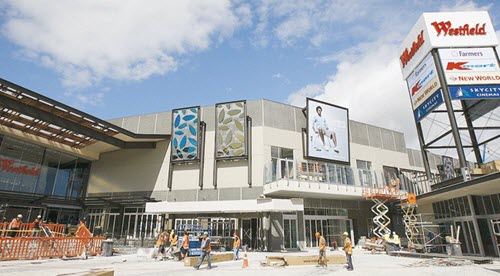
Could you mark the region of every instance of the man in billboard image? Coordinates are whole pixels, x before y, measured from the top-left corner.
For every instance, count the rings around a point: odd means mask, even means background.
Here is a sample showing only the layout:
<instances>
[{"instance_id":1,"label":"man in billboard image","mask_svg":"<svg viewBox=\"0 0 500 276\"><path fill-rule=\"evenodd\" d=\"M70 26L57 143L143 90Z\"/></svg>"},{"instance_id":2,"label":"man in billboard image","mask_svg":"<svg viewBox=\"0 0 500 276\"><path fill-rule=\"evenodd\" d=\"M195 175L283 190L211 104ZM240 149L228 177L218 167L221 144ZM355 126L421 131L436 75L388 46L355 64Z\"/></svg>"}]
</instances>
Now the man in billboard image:
<instances>
[{"instance_id":1,"label":"man in billboard image","mask_svg":"<svg viewBox=\"0 0 500 276\"><path fill-rule=\"evenodd\" d=\"M333 144L333 151L339 154L339 150L337 148L337 139L335 131L330 130L324 117L322 117L322 107L317 105L316 110L317 115L314 116L313 121L312 127L314 132L318 135L322 143L322 147L325 151L329 151L331 148L330 139ZM317 151L321 151L322 149L318 147L317 139L313 138L313 143L314 147Z\"/></svg>"}]
</instances>

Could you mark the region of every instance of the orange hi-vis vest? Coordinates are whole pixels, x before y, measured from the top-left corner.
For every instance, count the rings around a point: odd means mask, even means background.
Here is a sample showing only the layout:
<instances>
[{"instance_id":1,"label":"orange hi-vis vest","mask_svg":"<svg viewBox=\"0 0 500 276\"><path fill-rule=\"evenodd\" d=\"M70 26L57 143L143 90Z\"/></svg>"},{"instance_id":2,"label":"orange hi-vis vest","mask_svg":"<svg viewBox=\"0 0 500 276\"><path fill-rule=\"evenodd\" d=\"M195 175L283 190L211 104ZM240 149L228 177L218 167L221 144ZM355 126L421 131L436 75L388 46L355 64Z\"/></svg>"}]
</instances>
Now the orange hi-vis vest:
<instances>
[{"instance_id":1,"label":"orange hi-vis vest","mask_svg":"<svg viewBox=\"0 0 500 276\"><path fill-rule=\"evenodd\" d=\"M210 252L211 251L211 247L210 242L211 242L209 238L208 238L203 242L208 243L206 246L206 252Z\"/></svg>"},{"instance_id":2,"label":"orange hi-vis vest","mask_svg":"<svg viewBox=\"0 0 500 276\"><path fill-rule=\"evenodd\" d=\"M173 236L175 237L172 237L171 242L171 246L177 246L178 240L177 236Z\"/></svg>"},{"instance_id":3,"label":"orange hi-vis vest","mask_svg":"<svg viewBox=\"0 0 500 276\"><path fill-rule=\"evenodd\" d=\"M352 254L352 245L351 241L349 237L346 237L344 241L344 246L343 250L348 254Z\"/></svg>"},{"instance_id":4,"label":"orange hi-vis vest","mask_svg":"<svg viewBox=\"0 0 500 276\"><path fill-rule=\"evenodd\" d=\"M165 235L163 234L161 234L158 239L157 241L157 245L158 247L164 244L165 239Z\"/></svg>"},{"instance_id":5,"label":"orange hi-vis vest","mask_svg":"<svg viewBox=\"0 0 500 276\"><path fill-rule=\"evenodd\" d=\"M189 249L189 236L184 236L184 241L183 239L182 247L185 249Z\"/></svg>"},{"instance_id":6,"label":"orange hi-vis vest","mask_svg":"<svg viewBox=\"0 0 500 276\"><path fill-rule=\"evenodd\" d=\"M20 228L21 224L21 221L16 218L14 218L10 224L9 227L9 229L16 228Z\"/></svg>"}]
</instances>

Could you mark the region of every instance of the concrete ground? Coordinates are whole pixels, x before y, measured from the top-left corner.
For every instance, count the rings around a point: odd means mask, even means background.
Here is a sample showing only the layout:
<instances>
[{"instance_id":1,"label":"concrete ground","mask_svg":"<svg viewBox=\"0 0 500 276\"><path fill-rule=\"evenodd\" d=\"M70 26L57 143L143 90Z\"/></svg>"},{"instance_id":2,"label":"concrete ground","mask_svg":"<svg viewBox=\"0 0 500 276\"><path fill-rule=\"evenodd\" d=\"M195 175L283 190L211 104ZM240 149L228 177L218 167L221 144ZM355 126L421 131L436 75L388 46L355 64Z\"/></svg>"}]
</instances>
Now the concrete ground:
<instances>
[{"instance_id":1,"label":"concrete ground","mask_svg":"<svg viewBox=\"0 0 500 276\"><path fill-rule=\"evenodd\" d=\"M45 275L83 275L90 272L105 270L114 270L115 275L216 275L220 276L229 275L251 275L268 276L285 275L289 276L302 275L381 275L385 276L398 275L437 275L441 276L448 275L475 275L499 275L500 269L500 261L492 264L484 265L469 264L461 266L419 266L425 259L398 257L392 257L385 254L374 254L355 248L353 258L355 271L347 271L343 265L330 265L326 268L311 266L264 267L259 264L267 256L279 256L285 253L270 253L252 252L248 253L249 268L241 268L242 261L234 261L214 263L212 271L205 269L206 265L202 265L198 272L191 267L185 267L182 262L168 261L157 261L150 259L144 251L137 252L138 254L108 257L91 257L87 260L77 259L63 260L59 259L28 261L6 261L0 262L0 275L20 275L25 276L34 275L38 276ZM296 255L315 255L315 250L310 252L286 253ZM328 252L328 254L342 254L342 252Z\"/></svg>"}]
</instances>

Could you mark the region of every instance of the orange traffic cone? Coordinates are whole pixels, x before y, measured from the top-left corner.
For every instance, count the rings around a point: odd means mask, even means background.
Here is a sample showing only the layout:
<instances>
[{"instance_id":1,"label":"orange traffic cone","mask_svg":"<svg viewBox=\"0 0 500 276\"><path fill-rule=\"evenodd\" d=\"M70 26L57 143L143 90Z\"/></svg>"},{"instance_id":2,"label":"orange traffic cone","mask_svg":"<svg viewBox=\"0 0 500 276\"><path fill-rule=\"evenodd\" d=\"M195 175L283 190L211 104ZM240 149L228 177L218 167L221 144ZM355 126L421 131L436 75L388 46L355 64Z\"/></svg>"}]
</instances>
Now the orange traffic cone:
<instances>
[{"instance_id":1,"label":"orange traffic cone","mask_svg":"<svg viewBox=\"0 0 500 276\"><path fill-rule=\"evenodd\" d=\"M247 268L248 266L248 259L247 254L245 251L244 256L243 264L242 268Z\"/></svg>"}]
</instances>

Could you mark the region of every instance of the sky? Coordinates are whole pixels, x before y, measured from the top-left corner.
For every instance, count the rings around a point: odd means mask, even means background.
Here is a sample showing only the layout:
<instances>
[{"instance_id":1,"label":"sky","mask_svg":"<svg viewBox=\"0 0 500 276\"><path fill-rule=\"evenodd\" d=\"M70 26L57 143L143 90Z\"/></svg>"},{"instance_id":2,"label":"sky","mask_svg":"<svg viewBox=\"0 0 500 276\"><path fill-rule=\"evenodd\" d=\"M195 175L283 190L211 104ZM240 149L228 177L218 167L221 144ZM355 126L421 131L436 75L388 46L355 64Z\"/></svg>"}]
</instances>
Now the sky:
<instances>
[{"instance_id":1,"label":"sky","mask_svg":"<svg viewBox=\"0 0 500 276\"><path fill-rule=\"evenodd\" d=\"M36 0L0 0L0 77L103 119L107 119L158 112L194 105L206 106L225 101L267 99L303 107L307 96L350 108L350 119L404 132L409 148L419 148L409 97L398 63L398 48L422 12L488 10L496 30L500 30L500 4L496 1L433 1L429 0L317 1L290 0L286 1L261 0L251 1L208 0L156 1L117 1L86 0L64 1ZM498 112L491 117L500 119Z\"/></svg>"}]
</instances>

